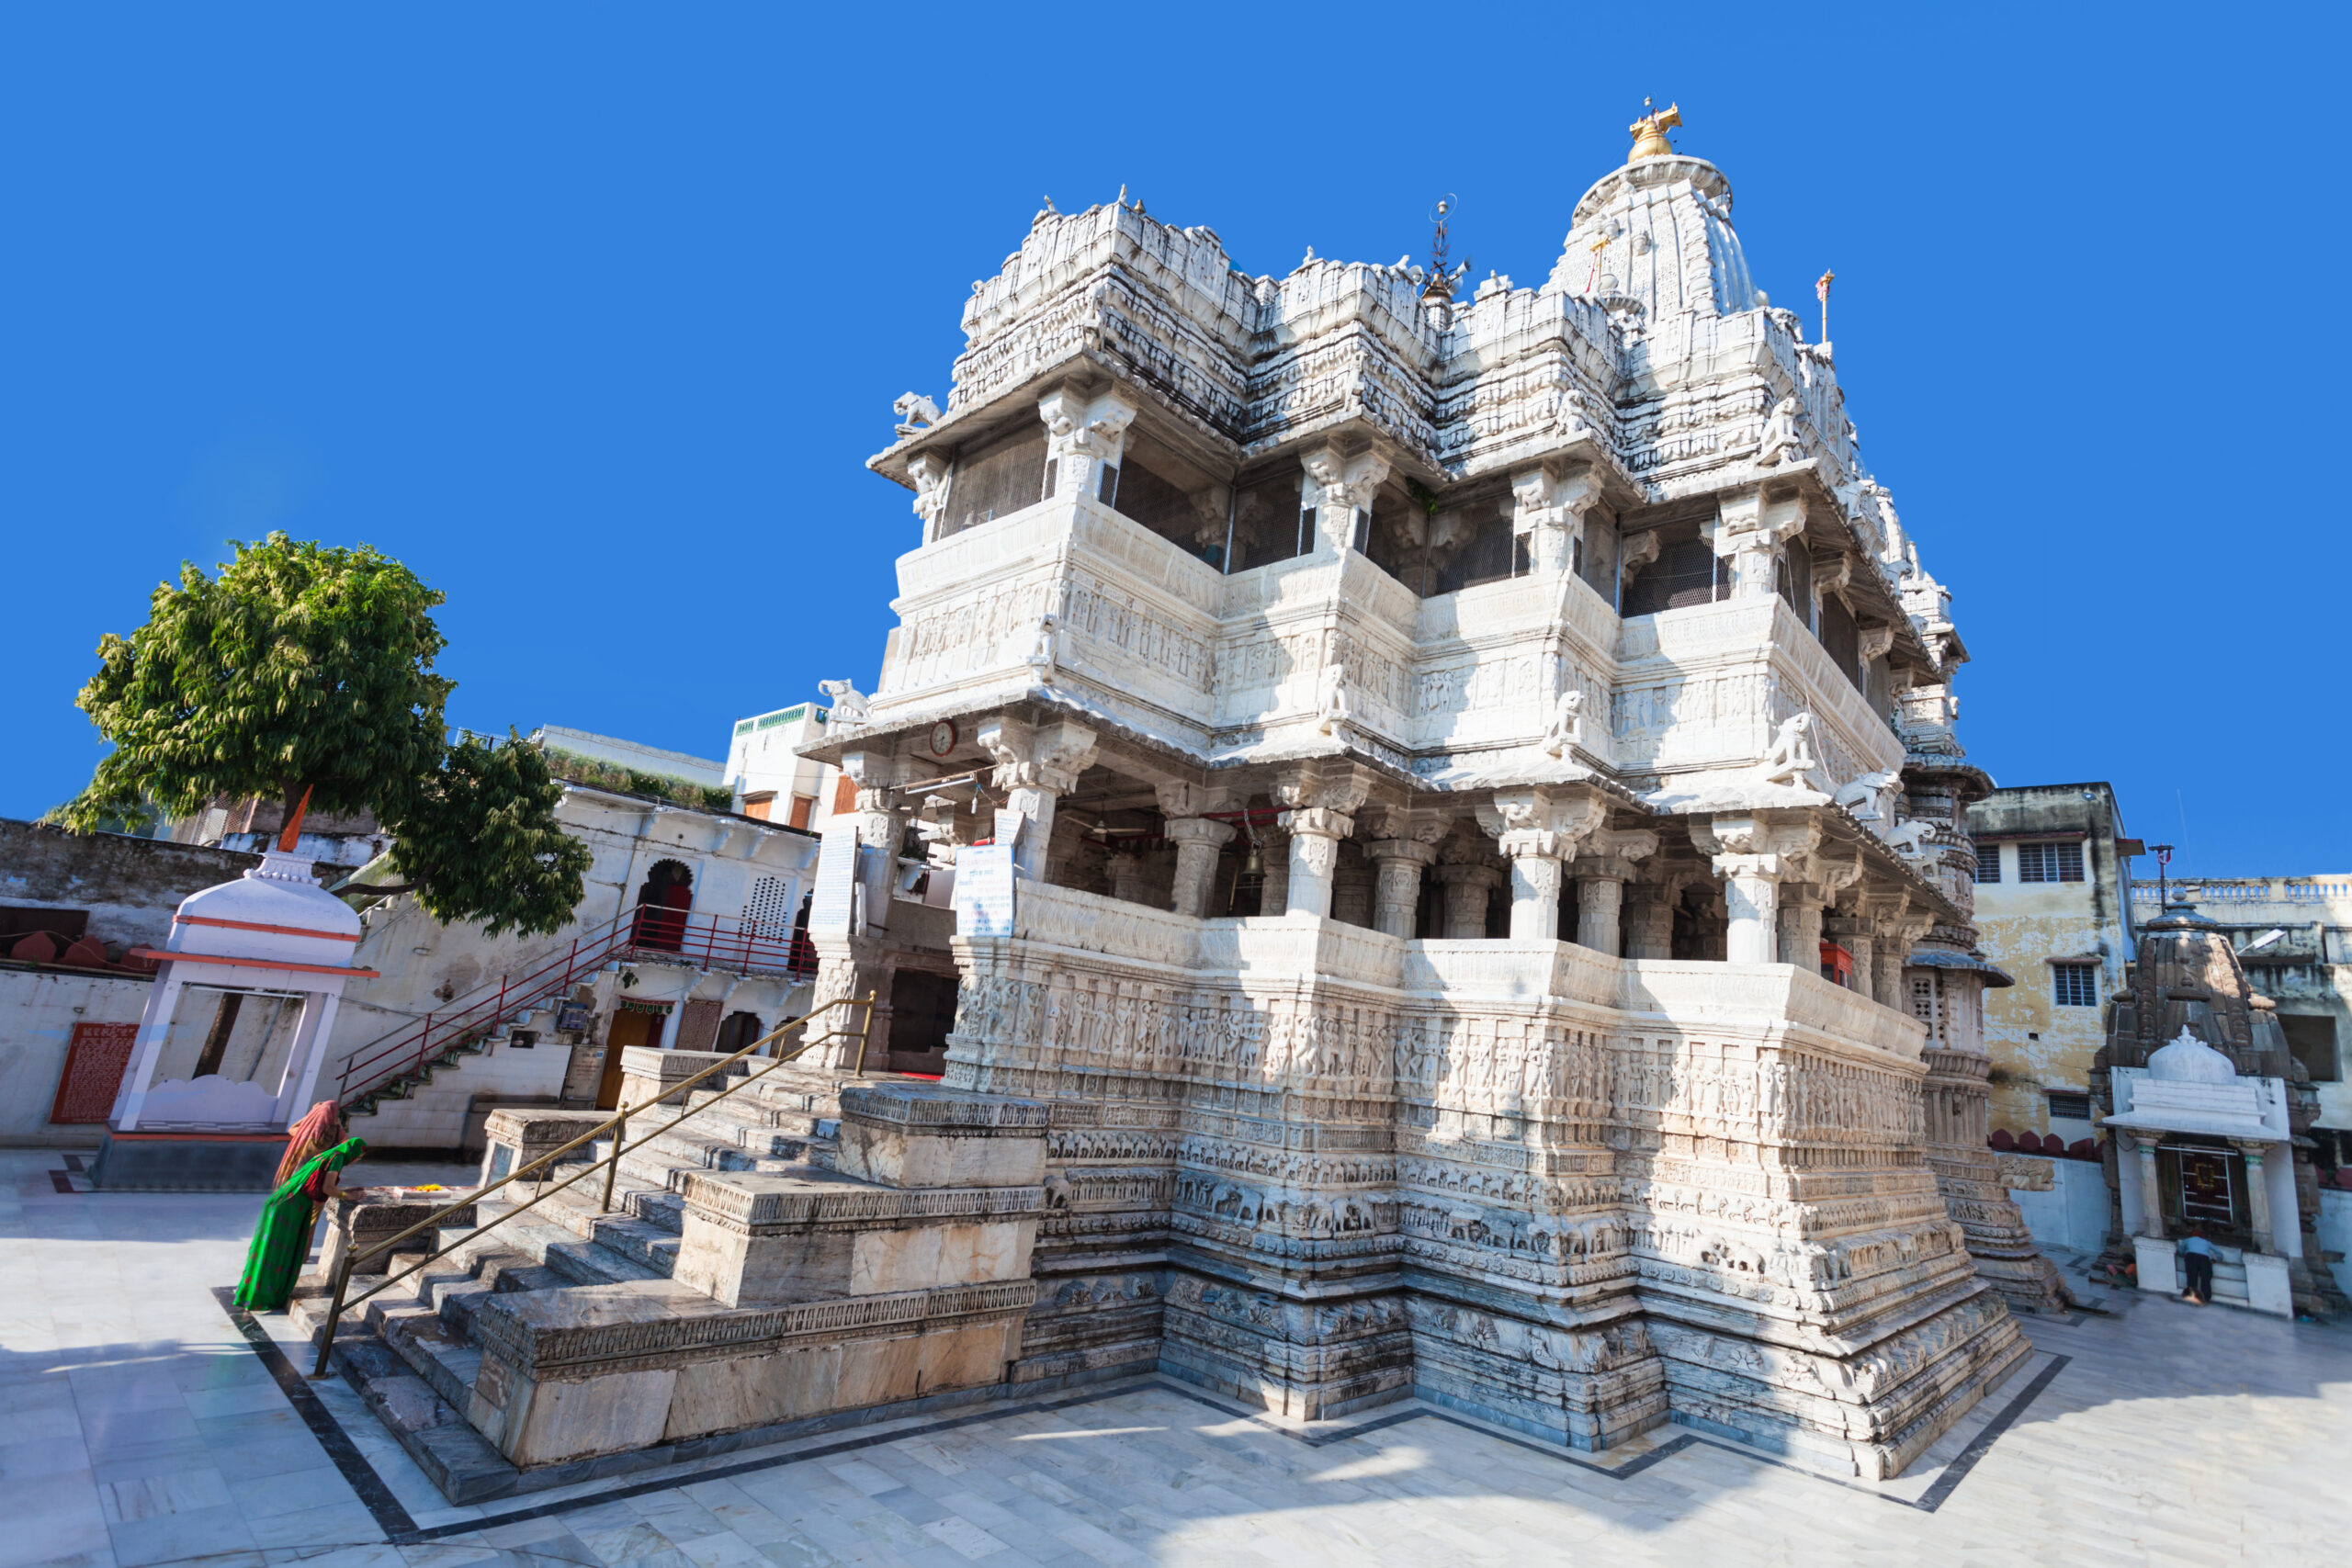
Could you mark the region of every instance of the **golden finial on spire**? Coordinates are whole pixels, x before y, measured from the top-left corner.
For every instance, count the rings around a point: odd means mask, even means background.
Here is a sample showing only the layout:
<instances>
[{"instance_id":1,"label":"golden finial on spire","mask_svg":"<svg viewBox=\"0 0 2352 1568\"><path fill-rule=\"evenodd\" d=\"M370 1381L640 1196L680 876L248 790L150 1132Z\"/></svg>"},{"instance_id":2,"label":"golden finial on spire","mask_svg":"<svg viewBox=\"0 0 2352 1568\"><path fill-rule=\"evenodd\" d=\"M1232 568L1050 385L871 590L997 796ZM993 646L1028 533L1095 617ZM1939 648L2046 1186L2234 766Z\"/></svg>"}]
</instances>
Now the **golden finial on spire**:
<instances>
[{"instance_id":1,"label":"golden finial on spire","mask_svg":"<svg viewBox=\"0 0 2352 1568\"><path fill-rule=\"evenodd\" d=\"M1667 129L1681 127L1678 103L1660 112L1654 111L1653 100L1645 96L1645 108L1651 111L1627 128L1635 139L1627 159L1628 163L1645 158L1673 155L1674 150L1665 136Z\"/></svg>"}]
</instances>

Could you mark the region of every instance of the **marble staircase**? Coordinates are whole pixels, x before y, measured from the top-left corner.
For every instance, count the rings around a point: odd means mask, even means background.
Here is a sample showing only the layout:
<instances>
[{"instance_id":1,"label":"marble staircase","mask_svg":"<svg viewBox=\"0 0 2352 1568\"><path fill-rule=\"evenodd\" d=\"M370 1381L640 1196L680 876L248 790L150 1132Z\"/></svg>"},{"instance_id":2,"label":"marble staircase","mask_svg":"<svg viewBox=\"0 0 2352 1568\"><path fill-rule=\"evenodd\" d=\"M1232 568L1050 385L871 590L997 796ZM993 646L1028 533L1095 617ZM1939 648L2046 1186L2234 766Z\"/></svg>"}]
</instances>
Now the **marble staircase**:
<instances>
[{"instance_id":1,"label":"marble staircase","mask_svg":"<svg viewBox=\"0 0 2352 1568\"><path fill-rule=\"evenodd\" d=\"M517 1181L473 1204L472 1224L447 1226L388 1261L393 1274L440 1250L433 1263L345 1314L330 1359L447 1496L466 1503L721 1451L842 1420L989 1395L1019 1354L1037 1216L1043 1209L1044 1107L896 1080L843 1082L816 1072L783 1069L728 1098L698 1089L646 1118L692 1117L622 1156L607 1210L600 1170L523 1213L534 1185ZM484 1184L596 1124L597 1113L511 1110L492 1113ZM318 1336L333 1281L311 1278L291 1308L298 1326ZM612 1153L601 1139L553 1168L557 1179Z\"/></svg>"}]
</instances>

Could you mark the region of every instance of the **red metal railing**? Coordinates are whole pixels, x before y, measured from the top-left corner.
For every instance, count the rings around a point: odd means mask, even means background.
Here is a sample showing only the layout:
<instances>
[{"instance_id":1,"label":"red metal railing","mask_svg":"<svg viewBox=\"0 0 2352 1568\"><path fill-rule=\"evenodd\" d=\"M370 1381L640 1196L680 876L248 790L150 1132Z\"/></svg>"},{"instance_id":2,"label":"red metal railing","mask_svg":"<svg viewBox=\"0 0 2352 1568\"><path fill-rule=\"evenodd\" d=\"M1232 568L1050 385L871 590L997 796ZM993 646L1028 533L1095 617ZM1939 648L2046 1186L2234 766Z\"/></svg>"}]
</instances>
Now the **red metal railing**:
<instances>
[{"instance_id":1,"label":"red metal railing","mask_svg":"<svg viewBox=\"0 0 2352 1568\"><path fill-rule=\"evenodd\" d=\"M742 973L805 977L816 973L817 952L804 932L789 928L660 907L641 906L571 939L567 948L554 951L522 971L505 973L449 1005L363 1046L344 1062L336 1090L338 1103L347 1104L484 1036L514 1016L567 998L576 985L609 962L640 957L648 961L678 960Z\"/></svg>"}]
</instances>

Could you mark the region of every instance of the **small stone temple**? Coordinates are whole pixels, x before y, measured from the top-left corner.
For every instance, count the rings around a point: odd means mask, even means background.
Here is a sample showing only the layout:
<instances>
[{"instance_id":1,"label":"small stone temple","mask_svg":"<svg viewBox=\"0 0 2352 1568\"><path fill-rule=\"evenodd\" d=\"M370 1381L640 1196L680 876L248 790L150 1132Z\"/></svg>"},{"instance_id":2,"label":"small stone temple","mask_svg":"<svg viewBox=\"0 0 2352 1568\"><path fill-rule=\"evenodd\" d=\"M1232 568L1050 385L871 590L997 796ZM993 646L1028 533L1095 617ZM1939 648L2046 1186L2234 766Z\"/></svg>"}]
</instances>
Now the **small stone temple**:
<instances>
[{"instance_id":1,"label":"small stone temple","mask_svg":"<svg viewBox=\"0 0 2352 1568\"><path fill-rule=\"evenodd\" d=\"M838 696L830 752L859 786L860 893L817 924L820 998L891 990L899 964L933 964L944 921L891 889L910 850L944 873L967 844L1010 845L1017 874L1009 933L951 938L959 989L945 1084L1050 1105L1049 1190L1016 1380L1059 1381L1150 1366L1306 1417L1417 1394L1587 1448L1668 1419L1896 1472L2026 1352L2008 1307L2054 1307L2060 1292L1985 1158L1981 987L2007 979L1972 953L1968 843L1957 806L1990 783L1959 760L1951 679L1965 654L1939 587L1860 456L1831 353L1750 281L1724 174L1641 121L1631 157L1577 199L1558 265L1533 288L1428 267L1306 258L1283 276L1236 271L1212 229L1161 222L1136 201L1038 215L1000 274L975 285L945 409L910 394L876 470L912 488L922 541L905 557L877 693Z\"/></svg>"},{"instance_id":2,"label":"small stone temple","mask_svg":"<svg viewBox=\"0 0 2352 1568\"><path fill-rule=\"evenodd\" d=\"M2314 1265L2321 1194L2308 1134L2321 1109L2307 1068L2292 1055L2272 998L2255 992L2225 928L2177 898L2142 925L2132 986L2113 1000L2106 1045L2095 1056L2089 1080L2095 1111L2111 1135L2101 1147L2115 1206L2114 1234L2143 1290L2178 1294L2185 1281L2176 1243L2198 1230L2221 1246L2214 1299L2283 1316L2338 1310L2345 1303L2328 1269Z\"/></svg>"},{"instance_id":3,"label":"small stone temple","mask_svg":"<svg viewBox=\"0 0 2352 1568\"><path fill-rule=\"evenodd\" d=\"M1141 200L1038 214L999 275L974 285L946 404L910 392L876 470L912 490L916 517L875 693L830 681L827 735L802 755L840 767L856 794L824 831L809 918L820 1004L873 997L876 1024L721 1098L686 1080L720 1056L628 1049L623 1100L675 1102L696 1119L621 1160L608 1207L587 1180L501 1226L512 1193L481 1200L446 1258L379 1297L332 1348L364 1398L458 1502L766 1440L831 1421L1158 1371L1302 1419L1416 1397L1587 1450L1674 1421L1871 1479L1901 1472L2030 1353L2014 1313L2063 1299L1986 1163L1981 988L2007 978L1975 953L1963 804L1989 784L1961 755L1951 681L1965 655L1945 598L1860 456L1830 352L1751 282L1723 171L1671 147L1672 111L1637 122L1630 157L1574 201L1560 262L1536 288L1445 266L1306 259L1283 276L1237 271L1214 231L1148 217ZM510 1109L491 1116L491 1177L586 1134L595 1114ZM852 1076L948 1018L942 1081ZM400 1216L344 1216L352 1236L394 1234Z\"/></svg>"}]
</instances>

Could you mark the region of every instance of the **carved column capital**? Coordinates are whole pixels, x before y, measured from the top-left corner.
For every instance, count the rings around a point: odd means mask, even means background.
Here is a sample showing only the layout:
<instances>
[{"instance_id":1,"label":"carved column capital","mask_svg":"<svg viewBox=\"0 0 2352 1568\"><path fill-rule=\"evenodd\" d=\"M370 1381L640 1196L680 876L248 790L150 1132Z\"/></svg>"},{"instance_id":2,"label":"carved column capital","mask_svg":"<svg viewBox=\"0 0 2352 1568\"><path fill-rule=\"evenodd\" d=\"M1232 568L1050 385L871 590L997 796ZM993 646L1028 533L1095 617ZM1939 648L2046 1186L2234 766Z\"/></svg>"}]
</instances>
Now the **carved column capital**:
<instances>
[{"instance_id":1,"label":"carved column capital","mask_svg":"<svg viewBox=\"0 0 2352 1568\"><path fill-rule=\"evenodd\" d=\"M1784 496L1769 496L1760 485L1732 492L1721 498L1713 544L1715 554L1733 562L1735 597L1762 597L1775 592L1774 573L1776 558L1781 546L1802 532L1805 525L1805 505L1802 491Z\"/></svg>"},{"instance_id":2,"label":"carved column capital","mask_svg":"<svg viewBox=\"0 0 2352 1568\"><path fill-rule=\"evenodd\" d=\"M922 524L922 537L927 544L935 537L947 500L949 460L933 451L916 454L908 463L908 475L915 489L912 510Z\"/></svg>"},{"instance_id":3,"label":"carved column capital","mask_svg":"<svg viewBox=\"0 0 2352 1568\"><path fill-rule=\"evenodd\" d=\"M1301 460L1306 479L1302 489L1302 507L1316 510L1318 550L1341 554L1351 545L1355 513L1371 509L1375 492L1390 473L1390 465L1369 453L1345 457L1337 447L1326 446L1305 453Z\"/></svg>"},{"instance_id":4,"label":"carved column capital","mask_svg":"<svg viewBox=\"0 0 2352 1568\"><path fill-rule=\"evenodd\" d=\"M1660 840L1657 832L1646 829L1598 829L1578 848L1573 869L1577 877L1628 882L1637 874L1635 863L1647 859L1657 851Z\"/></svg>"},{"instance_id":5,"label":"carved column capital","mask_svg":"<svg viewBox=\"0 0 2352 1568\"><path fill-rule=\"evenodd\" d=\"M1356 764L1311 763L1295 770L1276 784L1272 794L1288 810L1325 809L1351 817L1369 799L1374 776Z\"/></svg>"},{"instance_id":6,"label":"carved column capital","mask_svg":"<svg viewBox=\"0 0 2352 1568\"><path fill-rule=\"evenodd\" d=\"M1000 790L1021 788L1046 790L1057 795L1069 792L1092 759L1098 738L1092 729L1066 720L1037 728L1009 717L994 717L981 723L977 739L996 762L991 783Z\"/></svg>"},{"instance_id":7,"label":"carved column capital","mask_svg":"<svg viewBox=\"0 0 2352 1568\"><path fill-rule=\"evenodd\" d=\"M1694 846L1711 856L1716 874L1770 878L1775 882L1797 876L1804 858L1819 843L1820 825L1804 817L1779 817L1758 813L1691 819L1690 829Z\"/></svg>"},{"instance_id":8,"label":"carved column capital","mask_svg":"<svg viewBox=\"0 0 2352 1568\"><path fill-rule=\"evenodd\" d=\"M1048 457L1055 466L1054 495L1096 495L1100 481L1100 469L1121 462L1125 432L1136 416L1137 407L1115 390L1090 397L1065 387L1040 398L1037 407L1048 433Z\"/></svg>"},{"instance_id":9,"label":"carved column capital","mask_svg":"<svg viewBox=\"0 0 2352 1568\"><path fill-rule=\"evenodd\" d=\"M1310 837L1334 840L1351 836L1355 829L1351 816L1329 807L1307 807L1284 811L1278 816L1277 824L1295 837Z\"/></svg>"},{"instance_id":10,"label":"carved column capital","mask_svg":"<svg viewBox=\"0 0 2352 1568\"><path fill-rule=\"evenodd\" d=\"M1213 850L1219 849L1235 837L1237 829L1233 824L1197 818L1170 818L1164 825L1163 835L1170 843L1180 846L1204 845Z\"/></svg>"},{"instance_id":11,"label":"carved column capital","mask_svg":"<svg viewBox=\"0 0 2352 1568\"><path fill-rule=\"evenodd\" d=\"M1376 863L1390 862L1404 862L1419 868L1426 868L1436 864L1440 854L1435 844L1416 839L1380 839L1367 841L1364 846L1366 855Z\"/></svg>"}]
</instances>

